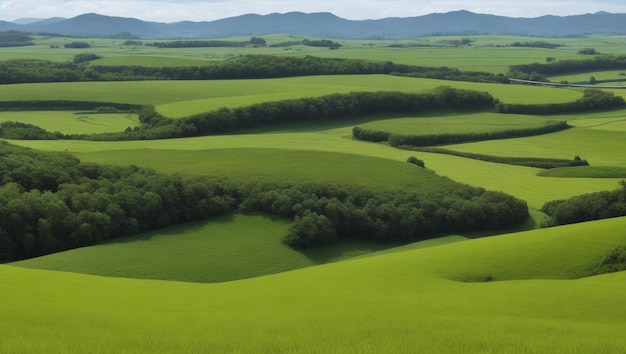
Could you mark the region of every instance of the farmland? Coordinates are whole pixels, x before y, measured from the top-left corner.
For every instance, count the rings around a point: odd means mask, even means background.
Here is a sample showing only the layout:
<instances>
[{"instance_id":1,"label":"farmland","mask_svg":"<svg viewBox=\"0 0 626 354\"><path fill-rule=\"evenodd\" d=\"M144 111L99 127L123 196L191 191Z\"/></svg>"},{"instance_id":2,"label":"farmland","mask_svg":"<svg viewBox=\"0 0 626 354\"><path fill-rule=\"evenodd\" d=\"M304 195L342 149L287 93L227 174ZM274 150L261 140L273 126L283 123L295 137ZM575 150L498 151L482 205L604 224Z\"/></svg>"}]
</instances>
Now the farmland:
<instances>
[{"instance_id":1,"label":"farmland","mask_svg":"<svg viewBox=\"0 0 626 354\"><path fill-rule=\"evenodd\" d=\"M69 175L50 190L37 191L14 188L22 177L13 169L0 187L0 198L21 194L26 202L59 194L81 221L80 200L104 200L103 193L127 183L141 189L130 198L139 209L155 193L148 189L159 177L198 192L210 185L225 210L206 218L182 218L192 221L100 241L29 259L12 259L1 267L0 343L7 352L84 352L96 347L105 352L409 352L419 346L425 352L615 352L624 347L625 272L598 275L597 270L610 253L626 245L625 217L551 227L546 203L592 193L617 191L626 175L624 108L553 114L501 114L490 108L426 109L414 112L381 112L320 119L283 121L218 133L167 139L100 141L87 137L160 128L201 114L311 98L342 97L351 93L389 91L418 95L439 93L444 88L488 93L498 103L534 105L561 104L581 100L584 91L576 89L446 80L379 74L341 74L257 79L52 82L0 85L0 102L82 102L121 103L153 107L162 119L150 123L137 111L104 112L96 110L7 110L0 112L0 123L16 121L68 136L50 140L2 139L13 146L33 149L8 153L62 157ZM304 46L270 48L164 48L122 45L119 39L89 39L90 51L102 57L87 65L199 66L251 54L283 56L360 59L505 74L510 65L585 58L578 50L592 47L603 53L623 55L625 37L549 38L562 46L553 49L510 47L511 43L533 39L509 36L475 36L471 46L453 47L447 41L461 37L435 37L401 41L342 41L338 51ZM544 169L506 164L359 140L352 135L354 127L407 135L478 133L521 130L563 121L569 128L547 134L439 145L453 152L503 157L585 159L591 166ZM408 209L425 217L446 215L449 224L462 218L455 213L482 198L484 191L503 193L528 206L527 220L498 227L457 228L410 240L393 239L389 230L400 233ZM49 46L69 40L61 37L38 37L34 46L3 50L0 59L46 59L58 62L71 61L77 51ZM289 247L285 237L311 222L321 230L331 223L338 236L332 243L308 248ZM371 221L338 210L351 207L372 215L373 235L361 238L340 233ZM46 224L40 221L24 234L36 241L12 245L20 252L45 243L38 238ZM550 79L576 81L605 75L597 72L572 73ZM37 160L27 172L35 185L44 162ZM436 198L449 201L428 200L406 206L402 198ZM291 36L267 36L268 44L289 41ZM167 212L151 219L175 220ZM620 71L610 71L605 78L619 77ZM9 245L0 231L0 248ZM625 97L625 90L612 90L613 95ZM163 205L174 196L162 194ZM15 220L9 209L4 220ZM411 156L424 166L407 162ZM96 172L95 164L110 166ZM186 191L185 201L197 196ZM427 212L428 203L440 209ZM69 186L72 177L80 187ZM94 208L91 216L105 212Z\"/></svg>"}]
</instances>

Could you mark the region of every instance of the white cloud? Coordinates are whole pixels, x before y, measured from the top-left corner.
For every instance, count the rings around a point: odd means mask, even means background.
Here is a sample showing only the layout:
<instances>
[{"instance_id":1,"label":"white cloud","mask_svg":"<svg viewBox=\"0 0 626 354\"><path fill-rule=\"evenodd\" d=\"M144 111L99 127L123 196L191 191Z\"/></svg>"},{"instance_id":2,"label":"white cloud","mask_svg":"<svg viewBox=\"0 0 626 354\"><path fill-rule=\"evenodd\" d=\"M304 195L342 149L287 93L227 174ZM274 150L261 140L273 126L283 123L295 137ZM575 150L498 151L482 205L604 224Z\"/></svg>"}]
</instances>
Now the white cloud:
<instances>
[{"instance_id":1,"label":"white cloud","mask_svg":"<svg viewBox=\"0 0 626 354\"><path fill-rule=\"evenodd\" d=\"M487 13L515 17L536 17L548 14L563 15L590 13L602 11L626 13L626 2L622 0L533 0L521 2L509 2L504 6L501 0L462 1L458 0L423 0L419 1L403 0L383 0L361 1L321 0L301 2L274 0L248 1L244 0L10 0L0 1L0 20L11 20L26 17L47 18L56 16L69 17L91 12L114 16L133 17L151 21L168 22L187 20L197 21L212 20L249 13L266 14L276 12L300 11L305 12L331 12L341 17L352 19L374 19L388 17L401 17L416 16L436 12L445 12L463 9L479 13Z\"/></svg>"}]
</instances>

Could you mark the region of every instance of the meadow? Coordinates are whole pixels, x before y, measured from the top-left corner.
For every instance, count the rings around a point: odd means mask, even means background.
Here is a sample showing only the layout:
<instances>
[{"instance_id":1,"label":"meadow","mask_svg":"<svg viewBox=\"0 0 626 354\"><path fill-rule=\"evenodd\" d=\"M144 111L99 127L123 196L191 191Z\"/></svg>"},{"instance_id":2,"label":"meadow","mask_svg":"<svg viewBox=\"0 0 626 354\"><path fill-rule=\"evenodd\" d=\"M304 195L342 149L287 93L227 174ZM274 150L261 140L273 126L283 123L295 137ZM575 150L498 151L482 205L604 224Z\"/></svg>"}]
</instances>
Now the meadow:
<instances>
[{"instance_id":1,"label":"meadow","mask_svg":"<svg viewBox=\"0 0 626 354\"><path fill-rule=\"evenodd\" d=\"M439 176L476 187L505 192L528 203L531 219L514 229L447 234L428 241L404 244L344 240L331 246L298 251L280 242L292 223L288 219L262 214L234 213L40 257L1 265L0 352L317 352L532 353L617 353L625 346L626 272L594 275L599 263L613 250L626 244L625 217L541 229L548 216L539 211L545 203L587 193L617 189L625 176L626 110L541 116L496 114L490 111L443 111L409 115L366 115L345 120L277 124L212 136L142 141L13 140L9 143L42 151L65 152L89 163L147 167L161 173L195 177L219 177L245 182L348 184L379 190L436 192L444 184ZM231 108L272 101L359 91L429 92L441 86L488 92L501 102L534 104L571 102L583 96L581 91L572 89L449 81L381 75L331 75L288 78L247 80L91 82L0 85L0 101L74 100L155 105L159 113L176 119L225 107ZM446 47L445 41L463 37L435 37L401 41L343 41L339 51L300 46L290 48L242 48L162 49L145 46L122 46L120 40L92 39L90 51L102 56L95 65L200 65L249 53L390 60L401 63L506 73L510 64L545 62L547 58L580 59L579 49L591 47L603 53L624 54L624 37L549 38L545 41L564 45L554 49L508 47L513 42L536 39L510 36L473 36L472 46ZM453 150L509 157L585 158L592 166L550 170L493 163L449 155L396 149L386 144L358 141L351 136L354 125L402 133L477 132L540 126L549 121L566 121L573 127L561 132L529 137L465 143L441 146ZM16 120L67 134L113 132L140 125L136 115L65 111L0 112L0 122ZM69 39L41 36L35 46L3 50L0 59L44 58L57 61L70 61L78 51L49 46ZM426 169L405 162L411 155L424 161ZM286 36L267 36L268 44L289 40ZM599 73L576 73L585 78ZM626 96L625 90L615 90L616 95Z\"/></svg>"},{"instance_id":2,"label":"meadow","mask_svg":"<svg viewBox=\"0 0 626 354\"><path fill-rule=\"evenodd\" d=\"M136 114L126 113L109 113L87 112L63 111L23 111L19 112L0 112L0 122L11 121L17 121L38 126L52 132L58 131L64 134L87 134L102 133L114 131L122 131L128 127L132 128L139 125L139 122Z\"/></svg>"}]
</instances>

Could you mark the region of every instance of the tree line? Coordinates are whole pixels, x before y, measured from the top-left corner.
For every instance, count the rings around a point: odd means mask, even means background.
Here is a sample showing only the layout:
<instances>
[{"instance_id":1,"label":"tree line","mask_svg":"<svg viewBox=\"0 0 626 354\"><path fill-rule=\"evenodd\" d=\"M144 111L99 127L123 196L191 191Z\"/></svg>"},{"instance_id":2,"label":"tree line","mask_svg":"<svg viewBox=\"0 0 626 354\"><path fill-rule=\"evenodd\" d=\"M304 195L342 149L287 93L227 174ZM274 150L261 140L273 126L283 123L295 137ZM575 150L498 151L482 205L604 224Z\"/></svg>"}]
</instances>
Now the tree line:
<instances>
[{"instance_id":1,"label":"tree line","mask_svg":"<svg viewBox=\"0 0 626 354\"><path fill-rule=\"evenodd\" d=\"M21 59L0 61L0 84L21 83L56 82L102 81L161 80L206 80L229 79L273 78L321 75L384 74L402 75L412 77L481 82L509 83L505 75L477 72L461 71L455 68L441 67L437 68L399 64L388 61L374 61L354 59L322 58L312 56L298 57L287 57L267 55L244 55L232 59L203 66L159 67L150 67L135 65L102 66L84 61L82 56L78 61L61 63L43 60L25 60Z\"/></svg>"},{"instance_id":2,"label":"tree line","mask_svg":"<svg viewBox=\"0 0 626 354\"><path fill-rule=\"evenodd\" d=\"M386 242L410 242L436 236L442 233L507 228L523 222L528 216L527 204L506 194L460 184L442 176L437 191L417 191L374 189L354 186L313 183L300 184L241 182L218 178L189 178L178 175L165 175L134 166L118 167L83 163L68 153L45 153L0 142L0 261L11 261L93 244L106 240L195 220L207 219L223 213L238 211L256 211L290 218L294 220L283 242L294 248L305 248L327 244L345 238L364 239Z\"/></svg>"},{"instance_id":3,"label":"tree line","mask_svg":"<svg viewBox=\"0 0 626 354\"><path fill-rule=\"evenodd\" d=\"M417 135L394 134L382 131L364 129L357 126L352 129L353 137L360 140L376 142L387 142L390 146L403 148L420 147L438 145L444 145L472 141L478 141L515 138L552 133L563 130L568 129L569 125L564 121L559 122L552 122L542 127L530 128L516 129L488 132L472 132L452 134L448 133Z\"/></svg>"}]
</instances>

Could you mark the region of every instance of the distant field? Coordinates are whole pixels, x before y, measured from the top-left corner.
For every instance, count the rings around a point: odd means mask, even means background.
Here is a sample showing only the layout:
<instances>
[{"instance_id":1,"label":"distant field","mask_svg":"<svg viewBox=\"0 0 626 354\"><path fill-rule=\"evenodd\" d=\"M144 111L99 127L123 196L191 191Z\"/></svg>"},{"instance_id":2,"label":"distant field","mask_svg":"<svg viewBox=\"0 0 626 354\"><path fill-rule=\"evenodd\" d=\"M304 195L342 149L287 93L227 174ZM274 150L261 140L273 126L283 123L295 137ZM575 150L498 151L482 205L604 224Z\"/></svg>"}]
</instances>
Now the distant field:
<instances>
[{"instance_id":1,"label":"distant field","mask_svg":"<svg viewBox=\"0 0 626 354\"><path fill-rule=\"evenodd\" d=\"M550 119L535 116L521 115L506 115L495 113L485 112L468 114L450 113L435 115L395 118L391 119L379 120L358 125L362 128L366 129L404 135L419 135L442 134L476 133L497 132L508 130L515 130L542 127L554 121Z\"/></svg>"},{"instance_id":2,"label":"distant field","mask_svg":"<svg viewBox=\"0 0 626 354\"><path fill-rule=\"evenodd\" d=\"M425 160L426 166L439 174L467 184L505 192L527 201L532 208L539 209L545 203L551 200L568 198L579 194L616 188L620 179L574 178L546 178L537 176L539 169L499 164L440 154L412 152L392 148L386 145L356 141L350 138L352 125L343 128L315 131L314 125L309 127L310 131L233 135L151 141L109 142L65 141L11 141L15 144L45 150L72 152L85 161L102 163L129 164L133 163L168 173L177 172L192 175L205 175L215 173L231 173L235 176L256 176L272 179L296 176L374 185L382 182L384 186L398 186L408 183L419 183L405 162L410 155ZM503 156L528 156L562 158L572 158L577 154L589 160L592 165L620 166L624 164L621 153L625 141L615 132L605 132L576 128L561 133L529 138L492 141L481 153ZM309 150L291 153L279 151L264 165L262 160L251 158L271 152L267 149ZM328 165L333 174L320 169L320 159L315 155L333 157ZM284 156L301 157L287 160L285 167L280 165ZM307 171L307 161L306 157L312 157L314 162ZM456 150L467 145L462 144L445 147ZM270 174L273 167L284 174ZM606 141L611 150L596 141ZM257 166L258 172L251 170L248 166ZM364 157L374 157L383 158L373 160ZM340 166L353 166L348 170ZM372 166L388 166L383 169ZM237 155L238 151L248 151Z\"/></svg>"},{"instance_id":3,"label":"distant field","mask_svg":"<svg viewBox=\"0 0 626 354\"><path fill-rule=\"evenodd\" d=\"M538 62L545 62L547 57L555 57L557 60L583 58L577 54L580 49L591 47L602 53L626 54L623 46L624 40L621 36L573 38L553 38L543 39L513 36L451 36L431 37L402 40L334 40L342 43L342 48L331 51L325 48L310 47L299 45L288 47L270 48L271 44L304 39L306 36L270 35L264 36L269 46L258 48L158 48L144 45L155 41L142 39L143 45L124 46L124 39L84 39L93 46L85 51L101 55L103 59L93 62L97 65L187 66L194 65L205 65L217 60L225 60L236 56L250 54L265 54L295 56L312 55L316 56L360 59L365 58L413 65L437 67L441 66L456 67L462 70L507 73L510 65ZM25 58L30 59L37 58L58 61L71 61L76 54L86 52L82 49L67 49L62 46L76 39L57 37L38 37L34 46L11 48L4 48L0 56L0 60ZM515 42L525 42L538 40L564 45L555 49L506 47ZM471 45L457 48L451 47L448 41L469 38L475 41ZM239 37L226 40L246 40L251 37ZM388 47L401 44L404 48ZM61 48L49 48L54 44Z\"/></svg>"},{"instance_id":4,"label":"distant field","mask_svg":"<svg viewBox=\"0 0 626 354\"><path fill-rule=\"evenodd\" d=\"M278 79L254 80L175 81L100 82L0 85L0 97L5 101L36 100L66 100L147 104L158 105L157 109L166 116L181 117L213 110L223 107L235 107L270 101L319 96L335 93L345 93L353 91L384 91L423 92L445 85L457 88L487 91L495 97L507 103L560 103L573 101L583 96L579 91L551 88L519 85L486 84L400 77L384 75L352 75L348 76L318 76Z\"/></svg>"},{"instance_id":5,"label":"distant field","mask_svg":"<svg viewBox=\"0 0 626 354\"><path fill-rule=\"evenodd\" d=\"M32 111L4 112L0 111L0 122L9 121L15 121L35 125L51 132L59 131L64 134L87 134L124 131L128 126L132 128L139 125L139 122L136 114L124 113L118 114L87 112L63 111Z\"/></svg>"},{"instance_id":6,"label":"distant field","mask_svg":"<svg viewBox=\"0 0 626 354\"><path fill-rule=\"evenodd\" d=\"M626 85L626 76L619 74L626 74L626 69L621 70L615 70L599 71L580 73L564 75L554 76L549 77L550 81L557 82L566 81L571 84L580 83L589 83L590 78L593 77L597 80L617 80L617 82L613 82L604 84L605 85Z\"/></svg>"},{"instance_id":7,"label":"distant field","mask_svg":"<svg viewBox=\"0 0 626 354\"><path fill-rule=\"evenodd\" d=\"M10 352L82 352L94 347L112 352L377 352L382 348L389 352L411 352L416 348L429 353L471 352L614 353L624 349L626 272L572 280L585 274L614 248L626 244L625 218L607 220L462 242L341 262L263 277L217 284L201 284L112 278L0 266L0 291L3 295L3 304L0 308L0 328L3 334L3 350Z\"/></svg>"}]
</instances>

